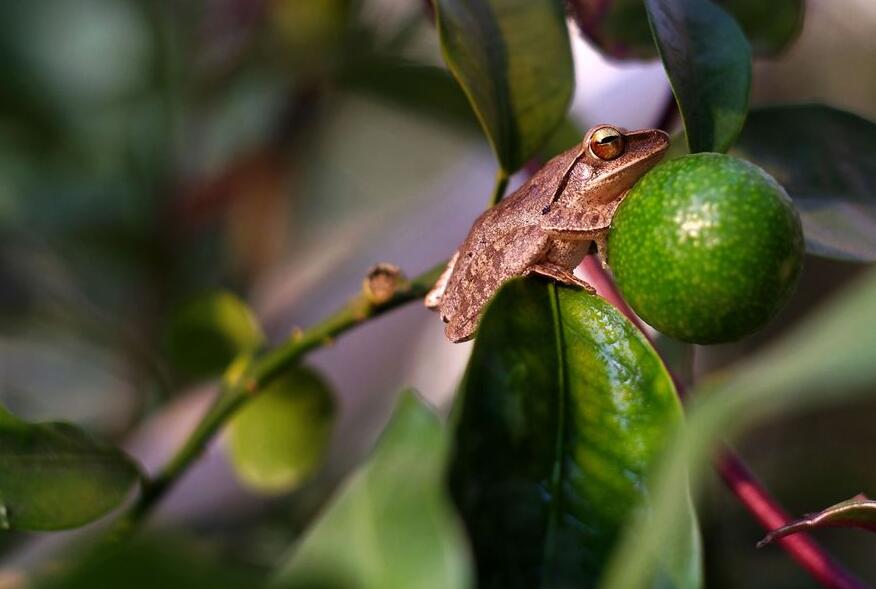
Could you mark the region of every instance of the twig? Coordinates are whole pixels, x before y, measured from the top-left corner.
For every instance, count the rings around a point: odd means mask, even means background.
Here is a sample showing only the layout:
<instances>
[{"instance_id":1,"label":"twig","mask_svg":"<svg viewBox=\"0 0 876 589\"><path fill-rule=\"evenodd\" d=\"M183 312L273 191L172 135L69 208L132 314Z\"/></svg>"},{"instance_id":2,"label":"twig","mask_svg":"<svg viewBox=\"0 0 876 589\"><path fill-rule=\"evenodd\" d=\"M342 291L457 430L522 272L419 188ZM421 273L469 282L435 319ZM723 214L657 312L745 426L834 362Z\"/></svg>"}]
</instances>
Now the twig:
<instances>
[{"instance_id":1,"label":"twig","mask_svg":"<svg viewBox=\"0 0 876 589\"><path fill-rule=\"evenodd\" d=\"M765 530L771 531L788 523L791 519L779 504L772 498L737 455L725 448L715 461L715 467L725 484L755 517ZM815 579L824 586L833 589L867 589L868 585L847 571L818 545L808 534L798 533L777 540L781 547L803 568Z\"/></svg>"},{"instance_id":2,"label":"twig","mask_svg":"<svg viewBox=\"0 0 876 589\"><path fill-rule=\"evenodd\" d=\"M444 267L443 263L411 280L400 280L393 293L382 301L375 301L364 292L353 298L345 305L320 323L250 361L234 375L225 378L220 394L176 454L156 476L145 483L138 499L116 524L112 535L118 537L132 533L189 467L201 454L220 429L241 406L286 370L297 363L306 353L332 342L335 338L357 326L414 300L421 299L434 284Z\"/></svg>"}]
</instances>

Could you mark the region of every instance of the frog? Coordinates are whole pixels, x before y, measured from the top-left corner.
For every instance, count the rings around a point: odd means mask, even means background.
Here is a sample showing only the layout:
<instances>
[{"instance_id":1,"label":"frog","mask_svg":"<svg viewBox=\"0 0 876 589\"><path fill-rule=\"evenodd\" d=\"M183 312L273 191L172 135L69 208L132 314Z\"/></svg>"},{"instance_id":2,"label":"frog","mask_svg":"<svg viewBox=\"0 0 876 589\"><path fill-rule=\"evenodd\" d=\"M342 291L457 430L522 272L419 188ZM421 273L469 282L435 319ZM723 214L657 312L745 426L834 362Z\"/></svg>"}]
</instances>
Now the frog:
<instances>
[{"instance_id":1,"label":"frog","mask_svg":"<svg viewBox=\"0 0 876 589\"><path fill-rule=\"evenodd\" d=\"M503 283L515 277L535 275L595 294L595 288L574 274L574 270L586 255L595 254L606 265L606 241L614 213L636 181L662 159L670 144L668 134L658 129L627 130L617 126L602 124L591 128L580 143L553 158L509 196L487 210L476 219L462 244L453 255L432 289L425 296L425 307L438 311L445 324L445 336L456 344L474 338L483 309Z\"/></svg>"}]
</instances>

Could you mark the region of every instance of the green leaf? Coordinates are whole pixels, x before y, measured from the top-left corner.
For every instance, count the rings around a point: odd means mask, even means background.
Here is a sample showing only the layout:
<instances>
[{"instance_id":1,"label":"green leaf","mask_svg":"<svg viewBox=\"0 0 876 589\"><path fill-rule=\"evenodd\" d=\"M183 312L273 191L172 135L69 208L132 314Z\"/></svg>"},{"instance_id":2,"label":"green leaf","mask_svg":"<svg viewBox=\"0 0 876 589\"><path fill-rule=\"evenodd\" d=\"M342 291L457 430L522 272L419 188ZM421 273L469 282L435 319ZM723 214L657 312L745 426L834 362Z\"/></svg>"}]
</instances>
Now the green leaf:
<instances>
[{"instance_id":1,"label":"green leaf","mask_svg":"<svg viewBox=\"0 0 876 589\"><path fill-rule=\"evenodd\" d=\"M144 589L188 589L199 588L222 589L251 589L261 586L258 579L249 571L220 560L216 554L211 559L208 554L177 538L163 537L138 538L133 541L116 544L104 543L79 554L75 553L61 567L55 566L49 574L39 579L35 585L37 589L84 589L107 588Z\"/></svg>"},{"instance_id":2,"label":"green leaf","mask_svg":"<svg viewBox=\"0 0 876 589\"><path fill-rule=\"evenodd\" d=\"M261 329L247 305L233 294L226 292L213 292L190 300L179 308L172 318L166 332L165 338L168 355L179 371L188 378L203 378L220 374L235 357L242 353L255 350L263 343L264 339Z\"/></svg>"},{"instance_id":3,"label":"green leaf","mask_svg":"<svg viewBox=\"0 0 876 589\"><path fill-rule=\"evenodd\" d=\"M569 0L569 4L583 35L606 56L619 59L649 59L658 55L649 29L646 10L642 0ZM804 0L774 0L767 2L760 0L725 0L718 3L736 19L751 44L753 53L758 56L768 56L777 54L789 46L797 37L802 27L805 9Z\"/></svg>"},{"instance_id":4,"label":"green leaf","mask_svg":"<svg viewBox=\"0 0 876 589\"><path fill-rule=\"evenodd\" d=\"M647 476L651 463L682 415L673 383L658 357L639 331L602 298L532 280L516 280L503 287L483 317L461 392L450 484L471 538L481 587L594 587L621 531L634 511L645 506L648 492ZM700 583L699 540L692 511L684 513L688 533L664 552L671 587L698 587Z\"/></svg>"},{"instance_id":5,"label":"green leaf","mask_svg":"<svg viewBox=\"0 0 876 589\"><path fill-rule=\"evenodd\" d=\"M339 82L349 89L389 101L401 107L416 111L456 125L465 129L477 130L477 121L465 95L449 73L445 70L438 67L403 61L386 57L372 57L371 59L356 61L343 71Z\"/></svg>"},{"instance_id":6,"label":"green leaf","mask_svg":"<svg viewBox=\"0 0 876 589\"><path fill-rule=\"evenodd\" d=\"M751 78L751 54L749 45L733 17L709 0L645 0L653 35L679 107L691 152L713 151L724 152L729 148L743 127L748 107Z\"/></svg>"},{"instance_id":7,"label":"green leaf","mask_svg":"<svg viewBox=\"0 0 876 589\"><path fill-rule=\"evenodd\" d=\"M437 0L438 27L445 60L465 92L492 146L500 165L506 174L514 172L533 156L564 118L572 95L573 85L572 59L563 5L559 0Z\"/></svg>"},{"instance_id":8,"label":"green leaf","mask_svg":"<svg viewBox=\"0 0 876 589\"><path fill-rule=\"evenodd\" d=\"M321 377L312 370L302 367L296 367L274 380L234 416L230 424L230 458L237 474L244 483L256 490L267 493L282 493L292 490L312 475L321 464L329 441L334 419L334 405L332 393Z\"/></svg>"},{"instance_id":9,"label":"green leaf","mask_svg":"<svg viewBox=\"0 0 876 589\"><path fill-rule=\"evenodd\" d=\"M794 521L771 532L756 545L762 547L780 538L800 532L829 527L850 527L863 529L876 532L876 502L861 494L852 498L829 507L819 512Z\"/></svg>"},{"instance_id":10,"label":"green leaf","mask_svg":"<svg viewBox=\"0 0 876 589\"><path fill-rule=\"evenodd\" d=\"M77 527L93 521L120 505L134 488L139 479L139 470L128 457L115 447L95 440L74 426L64 423L44 423L32 424L19 420L0 405L0 529L13 530L55 530Z\"/></svg>"},{"instance_id":11,"label":"green leaf","mask_svg":"<svg viewBox=\"0 0 876 589\"><path fill-rule=\"evenodd\" d=\"M853 114L823 105L770 106L753 110L734 150L735 154L750 160L765 169L781 183L792 197L801 215L808 252L820 256L856 261L876 261L876 124Z\"/></svg>"},{"instance_id":12,"label":"green leaf","mask_svg":"<svg viewBox=\"0 0 876 589\"><path fill-rule=\"evenodd\" d=\"M734 16L750 42L755 56L775 56L784 50L798 37L803 25L805 10L805 0L772 0L768 2L761 0L725 0L719 4Z\"/></svg>"},{"instance_id":13,"label":"green leaf","mask_svg":"<svg viewBox=\"0 0 876 589\"><path fill-rule=\"evenodd\" d=\"M876 384L876 364L872 360L876 345L876 271L871 271L852 288L842 294L770 348L760 352L732 374L723 373L718 380L704 383L694 391L686 426L668 445L657 473L652 514L630 530L615 555L604 589L635 589L646 586L656 563L652 552L683 531L677 519L683 515L686 504L678 498L685 489L684 473L688 473L694 497L702 487L708 463L720 441L726 437L734 437L776 415L788 416L792 410L809 409L863 395L871 395Z\"/></svg>"},{"instance_id":14,"label":"green leaf","mask_svg":"<svg viewBox=\"0 0 876 589\"><path fill-rule=\"evenodd\" d=\"M411 394L403 395L390 422L371 457L341 491L323 516L308 532L276 579L275 586L374 589L401 587L407 589L464 589L470 585L469 563L462 534L444 491L443 476L448 440L446 432L436 417Z\"/></svg>"}]
</instances>

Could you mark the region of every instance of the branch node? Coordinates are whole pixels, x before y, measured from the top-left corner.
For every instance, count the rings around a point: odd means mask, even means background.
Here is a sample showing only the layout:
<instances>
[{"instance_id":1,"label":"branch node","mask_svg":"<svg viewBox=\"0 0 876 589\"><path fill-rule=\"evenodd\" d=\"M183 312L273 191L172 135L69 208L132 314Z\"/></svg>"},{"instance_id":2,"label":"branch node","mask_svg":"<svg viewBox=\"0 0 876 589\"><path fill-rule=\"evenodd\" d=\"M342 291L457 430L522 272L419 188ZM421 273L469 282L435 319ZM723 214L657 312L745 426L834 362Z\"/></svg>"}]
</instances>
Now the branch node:
<instances>
[{"instance_id":1,"label":"branch node","mask_svg":"<svg viewBox=\"0 0 876 589\"><path fill-rule=\"evenodd\" d=\"M362 288L363 297L372 305L381 305L386 303L393 298L404 280L404 276L398 266L387 263L380 263L370 268L363 281Z\"/></svg>"}]
</instances>

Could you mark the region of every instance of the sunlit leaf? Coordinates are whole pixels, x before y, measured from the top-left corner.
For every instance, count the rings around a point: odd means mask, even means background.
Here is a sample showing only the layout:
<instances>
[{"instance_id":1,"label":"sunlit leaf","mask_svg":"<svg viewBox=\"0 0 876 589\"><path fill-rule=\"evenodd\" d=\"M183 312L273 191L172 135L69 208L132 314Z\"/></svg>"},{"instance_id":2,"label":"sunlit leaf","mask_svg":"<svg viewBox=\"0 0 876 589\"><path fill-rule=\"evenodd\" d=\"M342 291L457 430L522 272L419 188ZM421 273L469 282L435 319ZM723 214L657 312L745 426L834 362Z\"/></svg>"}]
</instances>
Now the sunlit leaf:
<instances>
[{"instance_id":1,"label":"sunlit leaf","mask_svg":"<svg viewBox=\"0 0 876 589\"><path fill-rule=\"evenodd\" d=\"M647 59L658 56L648 25L646 11L642 0L568 0L583 35L605 55L619 59ZM756 56L769 56L780 52L795 40L801 30L805 9L805 0L772 0L768 3L761 0L723 0L718 3L736 19L749 41Z\"/></svg>"},{"instance_id":2,"label":"sunlit leaf","mask_svg":"<svg viewBox=\"0 0 876 589\"><path fill-rule=\"evenodd\" d=\"M784 186L793 199L801 215L808 252L827 257L857 261L876 261L876 124L853 114L823 105L794 105L753 109L734 149L735 154L750 160L767 170Z\"/></svg>"},{"instance_id":3,"label":"sunlit leaf","mask_svg":"<svg viewBox=\"0 0 876 589\"><path fill-rule=\"evenodd\" d=\"M738 25L730 15L710 0L645 0L652 31L682 116L689 146L691 152L713 151L724 152L729 148L743 127L748 107L751 78L751 54L749 45Z\"/></svg>"},{"instance_id":4,"label":"sunlit leaf","mask_svg":"<svg viewBox=\"0 0 876 589\"><path fill-rule=\"evenodd\" d=\"M864 529L876 532L876 502L863 495L859 495L829 507L817 513L808 515L770 532L765 538L758 543L758 547L764 546L776 540L789 535L818 528L835 527L847 527Z\"/></svg>"},{"instance_id":5,"label":"sunlit leaf","mask_svg":"<svg viewBox=\"0 0 876 589\"><path fill-rule=\"evenodd\" d=\"M0 529L13 530L53 530L77 527L93 521L120 505L140 480L138 469L122 452L113 446L99 442L74 426L64 423L44 423L32 424L19 420L0 405Z\"/></svg>"},{"instance_id":6,"label":"sunlit leaf","mask_svg":"<svg viewBox=\"0 0 876 589\"><path fill-rule=\"evenodd\" d=\"M234 416L230 424L230 456L236 472L244 483L256 490L268 493L282 493L293 489L310 476L321 464L333 427L334 407L332 393L322 378L310 369L297 367L274 380Z\"/></svg>"},{"instance_id":7,"label":"sunlit leaf","mask_svg":"<svg viewBox=\"0 0 876 589\"><path fill-rule=\"evenodd\" d=\"M449 500L445 495L443 476L448 437L439 420L410 393L402 397L391 420L369 460L344 487L325 513L307 533L275 580L274 586L296 588L331 588L384 589L388 588L423 589L464 589L469 587L469 565L464 541Z\"/></svg>"},{"instance_id":8,"label":"sunlit leaf","mask_svg":"<svg viewBox=\"0 0 876 589\"><path fill-rule=\"evenodd\" d=\"M516 171L541 147L565 116L573 88L572 61L563 5L559 0L437 0L438 29L446 62L468 97L504 171L508 173Z\"/></svg>"},{"instance_id":9,"label":"sunlit leaf","mask_svg":"<svg viewBox=\"0 0 876 589\"><path fill-rule=\"evenodd\" d=\"M604 587L611 589L636 589L646 587L656 564L655 551L683 531L682 517L687 504L681 500L686 486L683 476L688 472L694 495L701 488L709 460L722 438L735 436L773 416L786 416L792 411L844 401L856 395L871 395L876 384L876 363L872 360L876 346L876 272L871 271L853 287L842 294L768 350L764 350L730 374L724 373L720 379L700 385L691 395L694 400L685 427L667 446L666 454L659 467L651 515L630 530L615 555Z\"/></svg>"},{"instance_id":10,"label":"sunlit leaf","mask_svg":"<svg viewBox=\"0 0 876 589\"><path fill-rule=\"evenodd\" d=\"M247 305L233 294L226 292L213 292L189 301L180 307L172 318L166 333L166 343L168 355L180 372L191 378L209 377L218 374L239 354L256 349L265 340L261 329Z\"/></svg>"},{"instance_id":11,"label":"sunlit leaf","mask_svg":"<svg viewBox=\"0 0 876 589\"><path fill-rule=\"evenodd\" d=\"M451 470L451 488L471 538L481 587L587 587L595 585L620 533L632 514L648 502L647 473L681 415L674 386L661 362L641 333L606 301L598 297L532 280L510 282L499 292L483 317L461 392ZM675 587L699 587L700 579L698 538L692 512L682 514L688 533L663 551L667 565L665 580Z\"/></svg>"}]
</instances>

